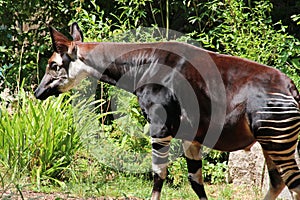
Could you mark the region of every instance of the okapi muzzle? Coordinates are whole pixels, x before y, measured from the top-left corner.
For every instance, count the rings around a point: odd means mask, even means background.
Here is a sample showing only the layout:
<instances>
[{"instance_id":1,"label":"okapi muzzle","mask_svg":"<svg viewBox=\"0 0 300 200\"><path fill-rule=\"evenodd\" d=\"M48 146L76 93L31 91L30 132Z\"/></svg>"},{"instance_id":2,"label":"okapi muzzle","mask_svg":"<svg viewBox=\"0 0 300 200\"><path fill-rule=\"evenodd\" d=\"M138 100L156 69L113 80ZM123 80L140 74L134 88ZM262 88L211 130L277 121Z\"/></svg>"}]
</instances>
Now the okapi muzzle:
<instances>
[{"instance_id":1,"label":"okapi muzzle","mask_svg":"<svg viewBox=\"0 0 300 200\"><path fill-rule=\"evenodd\" d=\"M44 100L46 99L50 96L58 96L61 92L59 91L57 85L56 87L50 86L53 81L53 79L50 75L46 74L43 78L39 86L35 91L34 94L37 99Z\"/></svg>"}]
</instances>

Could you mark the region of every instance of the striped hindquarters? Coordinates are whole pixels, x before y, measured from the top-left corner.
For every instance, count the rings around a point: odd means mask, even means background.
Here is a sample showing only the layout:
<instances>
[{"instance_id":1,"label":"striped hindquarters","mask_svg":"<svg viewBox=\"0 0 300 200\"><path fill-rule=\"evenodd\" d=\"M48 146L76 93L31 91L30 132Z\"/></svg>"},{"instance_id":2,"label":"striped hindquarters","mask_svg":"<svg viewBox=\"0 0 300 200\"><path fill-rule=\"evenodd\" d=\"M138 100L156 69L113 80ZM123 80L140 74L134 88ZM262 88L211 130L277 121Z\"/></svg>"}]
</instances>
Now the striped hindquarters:
<instances>
[{"instance_id":1,"label":"striped hindquarters","mask_svg":"<svg viewBox=\"0 0 300 200\"><path fill-rule=\"evenodd\" d=\"M300 131L300 112L298 107L298 103L295 101L293 97L278 93L271 93L265 100L265 106L258 108L260 109L256 112L255 131L255 135L257 140L261 145L264 150L271 158L275 164L281 176L288 187L292 188L300 184L300 174L295 159L295 151L297 143L299 131Z\"/></svg>"}]
</instances>

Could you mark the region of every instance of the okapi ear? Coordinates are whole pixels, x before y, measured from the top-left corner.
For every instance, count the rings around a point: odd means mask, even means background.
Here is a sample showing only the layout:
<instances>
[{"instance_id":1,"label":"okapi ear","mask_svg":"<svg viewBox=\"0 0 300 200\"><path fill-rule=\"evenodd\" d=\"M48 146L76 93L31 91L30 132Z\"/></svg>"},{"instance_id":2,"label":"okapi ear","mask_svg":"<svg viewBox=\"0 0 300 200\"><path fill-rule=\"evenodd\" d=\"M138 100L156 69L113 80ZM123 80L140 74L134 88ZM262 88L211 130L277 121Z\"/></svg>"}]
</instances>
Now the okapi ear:
<instances>
[{"instance_id":1,"label":"okapi ear","mask_svg":"<svg viewBox=\"0 0 300 200\"><path fill-rule=\"evenodd\" d=\"M60 54L67 53L70 45L71 45L71 41L64 35L56 30L56 29L50 26L49 29L51 37L54 50L56 52Z\"/></svg>"},{"instance_id":2,"label":"okapi ear","mask_svg":"<svg viewBox=\"0 0 300 200\"><path fill-rule=\"evenodd\" d=\"M70 30L70 34L72 35L73 39L73 41L78 41L83 42L83 34L80 28L79 29L79 25L75 22L71 25Z\"/></svg>"}]
</instances>

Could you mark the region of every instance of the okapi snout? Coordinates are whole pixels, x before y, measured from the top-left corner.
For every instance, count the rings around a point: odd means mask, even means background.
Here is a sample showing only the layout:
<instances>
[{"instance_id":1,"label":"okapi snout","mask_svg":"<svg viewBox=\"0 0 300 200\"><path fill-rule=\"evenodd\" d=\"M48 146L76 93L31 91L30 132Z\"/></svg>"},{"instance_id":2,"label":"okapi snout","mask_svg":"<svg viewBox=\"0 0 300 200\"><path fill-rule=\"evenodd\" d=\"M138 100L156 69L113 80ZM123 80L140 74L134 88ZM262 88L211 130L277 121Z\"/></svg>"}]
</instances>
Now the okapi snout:
<instances>
[{"instance_id":1,"label":"okapi snout","mask_svg":"<svg viewBox=\"0 0 300 200\"><path fill-rule=\"evenodd\" d=\"M34 91L34 95L37 99L41 100L45 100L50 96L57 96L61 93L58 89L57 87L50 87L52 86L47 83L51 82L51 77L48 77L45 75L37 89Z\"/></svg>"},{"instance_id":2,"label":"okapi snout","mask_svg":"<svg viewBox=\"0 0 300 200\"><path fill-rule=\"evenodd\" d=\"M41 87L37 88L34 92L34 96L38 99L41 100L45 100L50 96L55 96L57 97L61 92L59 90L51 88L42 88Z\"/></svg>"}]
</instances>

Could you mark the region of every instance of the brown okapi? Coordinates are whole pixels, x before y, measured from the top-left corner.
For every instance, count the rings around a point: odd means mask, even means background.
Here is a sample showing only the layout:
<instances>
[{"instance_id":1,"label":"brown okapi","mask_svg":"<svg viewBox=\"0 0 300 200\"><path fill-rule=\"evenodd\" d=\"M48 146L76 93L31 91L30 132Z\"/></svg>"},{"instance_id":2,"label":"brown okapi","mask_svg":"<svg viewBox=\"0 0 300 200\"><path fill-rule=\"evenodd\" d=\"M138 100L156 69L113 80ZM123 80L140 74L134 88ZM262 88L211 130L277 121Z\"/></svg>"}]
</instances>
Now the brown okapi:
<instances>
[{"instance_id":1,"label":"brown okapi","mask_svg":"<svg viewBox=\"0 0 300 200\"><path fill-rule=\"evenodd\" d=\"M300 127L299 94L293 82L286 75L275 69L246 59L214 53L188 44L176 42L136 43L109 43L83 42L83 35L77 24L73 22L71 29L72 41L50 26L50 32L53 44L54 52L48 62L45 75L35 93L36 98L43 100L52 95L58 95L71 89L88 75L97 79L122 88L133 93L137 96L142 112L150 124L150 134L152 138L152 166L154 173L154 182L151 199L155 200L160 199L161 191L167 173L167 169L170 140L175 137L183 140L183 147L187 163L189 180L193 189L200 199L207 199L203 184L201 171L202 165L200 147L205 144L211 148L223 151L232 151L242 149L248 149L257 141L262 147L265 156L270 178L270 187L264 199L276 199L286 184L295 199L300 199L300 173L295 160L295 151Z\"/></svg>"}]
</instances>

